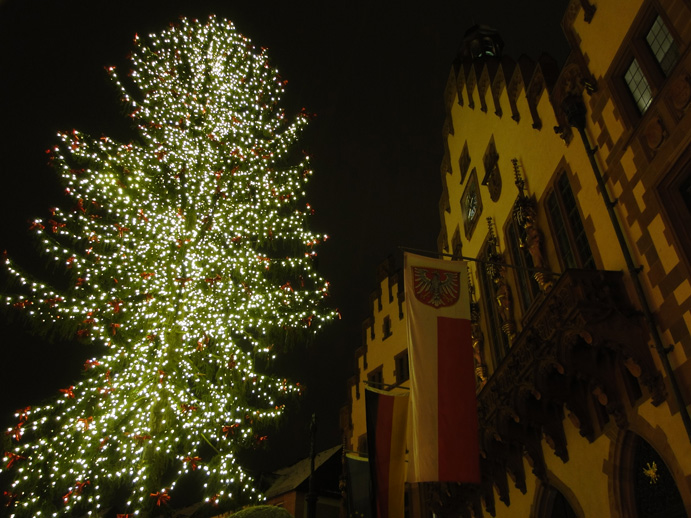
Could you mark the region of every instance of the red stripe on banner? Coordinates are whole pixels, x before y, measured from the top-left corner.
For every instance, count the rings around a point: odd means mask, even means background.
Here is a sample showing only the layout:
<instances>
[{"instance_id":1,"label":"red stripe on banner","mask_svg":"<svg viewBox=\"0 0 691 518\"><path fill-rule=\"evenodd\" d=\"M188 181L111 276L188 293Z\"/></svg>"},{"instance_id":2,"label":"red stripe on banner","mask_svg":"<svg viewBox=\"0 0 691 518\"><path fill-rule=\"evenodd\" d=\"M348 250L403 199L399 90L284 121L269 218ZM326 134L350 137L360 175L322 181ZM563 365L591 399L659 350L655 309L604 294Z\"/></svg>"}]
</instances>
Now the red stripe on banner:
<instances>
[{"instance_id":1,"label":"red stripe on banner","mask_svg":"<svg viewBox=\"0 0 691 518\"><path fill-rule=\"evenodd\" d=\"M439 480L475 483L480 483L478 425L475 388L475 379L472 350L470 320L438 316L437 320L438 342L438 450Z\"/></svg>"},{"instance_id":2,"label":"red stripe on banner","mask_svg":"<svg viewBox=\"0 0 691 518\"><path fill-rule=\"evenodd\" d=\"M390 482L389 484L391 459L391 440L393 420L394 397L390 397L379 395L377 399L376 449L377 483L377 488L378 514L379 518L388 518L389 514Z\"/></svg>"}]
</instances>

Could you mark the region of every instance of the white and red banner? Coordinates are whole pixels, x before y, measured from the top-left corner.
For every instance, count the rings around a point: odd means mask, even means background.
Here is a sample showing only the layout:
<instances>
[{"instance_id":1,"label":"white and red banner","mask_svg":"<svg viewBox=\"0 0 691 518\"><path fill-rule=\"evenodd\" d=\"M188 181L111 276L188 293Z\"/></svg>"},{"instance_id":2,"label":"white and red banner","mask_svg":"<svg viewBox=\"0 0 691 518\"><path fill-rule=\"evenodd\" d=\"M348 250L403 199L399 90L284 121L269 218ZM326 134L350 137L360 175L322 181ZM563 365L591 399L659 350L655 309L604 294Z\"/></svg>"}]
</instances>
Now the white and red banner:
<instances>
[{"instance_id":1,"label":"white and red banner","mask_svg":"<svg viewBox=\"0 0 691 518\"><path fill-rule=\"evenodd\" d=\"M449 482L480 483L478 425L470 318L470 306L466 262L439 260L405 253L405 293L407 317L411 388L411 405L412 443L409 447L410 475L409 482Z\"/></svg>"}]
</instances>

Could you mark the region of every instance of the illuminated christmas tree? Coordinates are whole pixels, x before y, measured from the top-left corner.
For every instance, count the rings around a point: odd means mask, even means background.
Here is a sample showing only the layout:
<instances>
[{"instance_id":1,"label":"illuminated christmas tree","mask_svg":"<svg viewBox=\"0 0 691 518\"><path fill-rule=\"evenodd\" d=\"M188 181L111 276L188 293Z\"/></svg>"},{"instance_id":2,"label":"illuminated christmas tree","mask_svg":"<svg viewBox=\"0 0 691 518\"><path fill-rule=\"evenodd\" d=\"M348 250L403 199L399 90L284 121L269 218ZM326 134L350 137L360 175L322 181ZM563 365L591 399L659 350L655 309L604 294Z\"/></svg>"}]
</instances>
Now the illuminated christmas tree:
<instances>
[{"instance_id":1,"label":"illuminated christmas tree","mask_svg":"<svg viewBox=\"0 0 691 518\"><path fill-rule=\"evenodd\" d=\"M6 303L35 320L43 331L56 328L71 337L103 347L106 352L85 362L83 380L62 389L52 403L17 411L17 424L9 430L1 471L14 479L4 493L15 516L93 515L110 509L110 514L149 515L169 504L177 483L186 476L199 477L208 503L258 498L252 480L238 463L237 451L263 442L262 428L281 414L283 397L298 390L292 383L258 372L288 341L313 332L337 314L323 304L329 285L314 272L314 246L325 238L306 229L311 208L304 200L304 189L310 175L309 159L294 147L309 118L303 112L290 122L278 104L285 85L262 48L258 50L227 21L212 17L205 23L183 19L166 31L136 40L128 79L120 78L113 66L108 70L137 129L137 139L121 144L107 137L93 138L77 131L60 134L61 143L49 152L64 184L67 201L47 218L30 225L47 256L66 272L51 284L32 279L7 258L7 270L16 277L21 294L6 297Z\"/></svg>"}]
</instances>

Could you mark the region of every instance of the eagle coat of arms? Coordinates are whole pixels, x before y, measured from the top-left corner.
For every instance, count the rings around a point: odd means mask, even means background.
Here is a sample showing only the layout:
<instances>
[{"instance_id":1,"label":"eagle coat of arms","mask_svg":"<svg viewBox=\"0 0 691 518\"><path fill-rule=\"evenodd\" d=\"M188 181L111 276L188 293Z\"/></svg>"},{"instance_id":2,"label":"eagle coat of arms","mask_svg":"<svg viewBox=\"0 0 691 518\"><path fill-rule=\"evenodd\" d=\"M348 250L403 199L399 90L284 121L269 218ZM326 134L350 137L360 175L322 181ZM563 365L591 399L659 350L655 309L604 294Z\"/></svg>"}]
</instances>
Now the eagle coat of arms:
<instances>
[{"instance_id":1,"label":"eagle coat of arms","mask_svg":"<svg viewBox=\"0 0 691 518\"><path fill-rule=\"evenodd\" d=\"M412 266L415 297L424 304L437 308L451 306L458 302L460 291L460 276L459 272L455 272L432 268Z\"/></svg>"}]
</instances>

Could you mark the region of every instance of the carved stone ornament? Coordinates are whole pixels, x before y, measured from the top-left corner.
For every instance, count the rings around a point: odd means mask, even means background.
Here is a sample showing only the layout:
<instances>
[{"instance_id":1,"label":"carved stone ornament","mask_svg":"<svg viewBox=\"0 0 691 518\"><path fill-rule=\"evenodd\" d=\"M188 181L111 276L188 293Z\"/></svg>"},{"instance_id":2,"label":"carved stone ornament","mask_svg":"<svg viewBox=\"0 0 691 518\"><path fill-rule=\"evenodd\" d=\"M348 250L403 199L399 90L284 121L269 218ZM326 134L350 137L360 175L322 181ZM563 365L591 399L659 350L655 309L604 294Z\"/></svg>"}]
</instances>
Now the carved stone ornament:
<instances>
[{"instance_id":1,"label":"carved stone ornament","mask_svg":"<svg viewBox=\"0 0 691 518\"><path fill-rule=\"evenodd\" d=\"M651 150L655 150L660 147L667 136L667 132L660 117L655 117L648 122L644 131L645 141L648 146Z\"/></svg>"},{"instance_id":2,"label":"carved stone ornament","mask_svg":"<svg viewBox=\"0 0 691 518\"><path fill-rule=\"evenodd\" d=\"M484 335L481 329L480 318L480 307L475 298L475 288L472 279L471 270L468 268L468 279L470 306L471 324L471 341L473 350L474 366L476 378L476 389L478 393L487 382L487 367L484 356Z\"/></svg>"},{"instance_id":3,"label":"carved stone ornament","mask_svg":"<svg viewBox=\"0 0 691 518\"><path fill-rule=\"evenodd\" d=\"M582 9L584 14L583 15L585 22L589 23L591 22L596 11L596 6L592 4L587 0L571 0L567 7L565 18L568 23L573 24L579 11Z\"/></svg>"},{"instance_id":4,"label":"carved stone ornament","mask_svg":"<svg viewBox=\"0 0 691 518\"><path fill-rule=\"evenodd\" d=\"M669 89L669 97L674 108L680 111L684 110L688 106L691 101L691 80L687 74L676 78L670 86Z\"/></svg>"},{"instance_id":5,"label":"carved stone ornament","mask_svg":"<svg viewBox=\"0 0 691 518\"><path fill-rule=\"evenodd\" d=\"M497 202L501 195L502 184L501 175L496 164L489 176L487 183L488 191L489 189L490 198L492 201Z\"/></svg>"},{"instance_id":6,"label":"carved stone ornament","mask_svg":"<svg viewBox=\"0 0 691 518\"><path fill-rule=\"evenodd\" d=\"M486 185L489 190L491 200L495 202L500 198L502 183L501 176L498 165L499 156L497 152L493 136L492 136L483 157L483 163L485 171L485 174L482 181L482 185Z\"/></svg>"},{"instance_id":7,"label":"carved stone ornament","mask_svg":"<svg viewBox=\"0 0 691 518\"><path fill-rule=\"evenodd\" d=\"M543 444L565 463L569 458L564 422L567 417L587 440L594 442L610 419L621 429L627 428L627 409L638 403L645 387L655 406L660 404L667 398L663 381L654 363L648 343L648 335L639 316L632 309L621 272L586 270L568 270L558 280L537 309L525 322L508 355L489 379L478 396L482 481L480 491L487 510L494 509L493 492L505 503L509 503L509 478L520 492L527 490L522 458L527 459L535 475L544 482L548 481ZM477 495L465 495L466 501L456 503L467 511L477 505Z\"/></svg>"},{"instance_id":8,"label":"carved stone ornament","mask_svg":"<svg viewBox=\"0 0 691 518\"><path fill-rule=\"evenodd\" d=\"M555 110L555 114L558 122L558 126L554 127L554 131L559 134L567 145L571 142L573 135L571 127L562 107L564 100L572 96L581 97L584 91L590 94L597 90L597 83L595 79L589 71L581 53L572 53L567 60L567 62L562 69L550 95L552 104Z\"/></svg>"}]
</instances>

